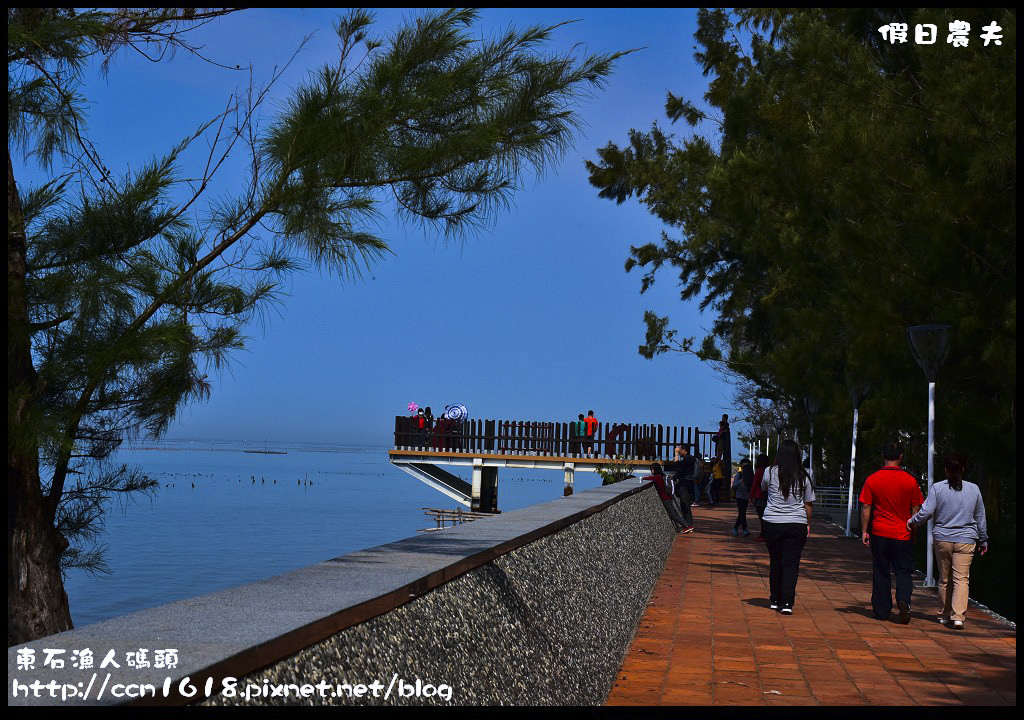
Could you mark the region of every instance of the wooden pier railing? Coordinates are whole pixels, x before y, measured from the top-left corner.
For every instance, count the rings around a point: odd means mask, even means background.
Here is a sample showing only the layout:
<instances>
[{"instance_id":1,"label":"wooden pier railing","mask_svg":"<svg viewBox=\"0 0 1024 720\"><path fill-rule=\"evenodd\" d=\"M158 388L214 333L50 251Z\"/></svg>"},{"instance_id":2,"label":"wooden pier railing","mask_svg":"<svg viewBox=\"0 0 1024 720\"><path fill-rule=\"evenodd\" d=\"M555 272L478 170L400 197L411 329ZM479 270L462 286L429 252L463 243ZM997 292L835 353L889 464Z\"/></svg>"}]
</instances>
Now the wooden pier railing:
<instances>
[{"instance_id":1,"label":"wooden pier railing","mask_svg":"<svg viewBox=\"0 0 1024 720\"><path fill-rule=\"evenodd\" d=\"M599 422L593 437L579 436L574 430L575 423L507 420L453 420L436 417L431 426L419 428L419 417L397 416L395 420L395 448L401 450L418 450L468 454L489 454L570 457L622 457L646 460L671 459L675 445L687 444L692 451L706 457L714 454L713 431L699 431L698 427Z\"/></svg>"}]
</instances>

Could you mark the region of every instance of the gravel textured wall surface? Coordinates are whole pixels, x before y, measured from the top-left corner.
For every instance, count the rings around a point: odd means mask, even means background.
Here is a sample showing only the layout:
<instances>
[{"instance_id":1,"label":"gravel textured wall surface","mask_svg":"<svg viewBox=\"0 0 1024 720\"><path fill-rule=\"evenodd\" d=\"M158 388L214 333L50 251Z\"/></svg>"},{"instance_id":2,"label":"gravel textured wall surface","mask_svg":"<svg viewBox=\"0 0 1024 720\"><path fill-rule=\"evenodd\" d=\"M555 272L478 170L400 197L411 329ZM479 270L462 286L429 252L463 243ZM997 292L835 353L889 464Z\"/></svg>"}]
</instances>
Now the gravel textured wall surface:
<instances>
[{"instance_id":1,"label":"gravel textured wall surface","mask_svg":"<svg viewBox=\"0 0 1024 720\"><path fill-rule=\"evenodd\" d=\"M603 704L675 538L674 528L652 488L620 500L603 511L483 565L390 612L350 628L260 672L239 680L237 697L211 697L207 705L464 705L468 704L551 705ZM363 697L352 697L347 687L311 697L265 697L271 687L286 684L368 685L379 681L378 689L368 688ZM258 697L241 697L249 683L260 689ZM423 697L427 684L435 689L431 697Z\"/></svg>"}]
</instances>

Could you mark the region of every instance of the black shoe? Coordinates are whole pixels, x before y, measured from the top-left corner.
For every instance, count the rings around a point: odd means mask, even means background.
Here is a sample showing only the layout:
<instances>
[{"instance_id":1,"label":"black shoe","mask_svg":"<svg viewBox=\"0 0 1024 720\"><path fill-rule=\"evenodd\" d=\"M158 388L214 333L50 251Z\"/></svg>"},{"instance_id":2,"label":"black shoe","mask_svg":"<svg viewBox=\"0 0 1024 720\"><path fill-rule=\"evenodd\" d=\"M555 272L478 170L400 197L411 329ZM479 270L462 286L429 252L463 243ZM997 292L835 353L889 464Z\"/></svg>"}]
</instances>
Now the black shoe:
<instances>
[{"instance_id":1,"label":"black shoe","mask_svg":"<svg viewBox=\"0 0 1024 720\"><path fill-rule=\"evenodd\" d=\"M905 625L910 623L911 617L910 612L911 608L909 603L903 600L896 602L899 610L899 617L898 622Z\"/></svg>"},{"instance_id":2,"label":"black shoe","mask_svg":"<svg viewBox=\"0 0 1024 720\"><path fill-rule=\"evenodd\" d=\"M770 603L770 609L777 610L778 610L780 606L779 602L771 598Z\"/></svg>"},{"instance_id":3,"label":"black shoe","mask_svg":"<svg viewBox=\"0 0 1024 720\"><path fill-rule=\"evenodd\" d=\"M785 615L792 615L793 609L790 604L784 604L781 609L780 612Z\"/></svg>"}]
</instances>

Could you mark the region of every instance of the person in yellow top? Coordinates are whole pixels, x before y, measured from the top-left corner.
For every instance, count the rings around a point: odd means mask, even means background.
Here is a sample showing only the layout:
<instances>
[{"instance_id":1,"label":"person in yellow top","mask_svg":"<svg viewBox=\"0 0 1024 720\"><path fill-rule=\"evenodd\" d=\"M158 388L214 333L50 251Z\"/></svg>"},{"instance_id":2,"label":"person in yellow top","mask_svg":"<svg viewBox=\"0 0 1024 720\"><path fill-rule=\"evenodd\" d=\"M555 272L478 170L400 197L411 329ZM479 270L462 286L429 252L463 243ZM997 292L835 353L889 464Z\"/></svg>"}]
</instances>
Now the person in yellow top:
<instances>
[{"instance_id":1,"label":"person in yellow top","mask_svg":"<svg viewBox=\"0 0 1024 720\"><path fill-rule=\"evenodd\" d=\"M711 474L712 476L708 486L708 492L709 500L712 506L717 506L719 503L719 489L722 483L726 478L726 473L724 464L719 458L714 458L712 462Z\"/></svg>"}]
</instances>

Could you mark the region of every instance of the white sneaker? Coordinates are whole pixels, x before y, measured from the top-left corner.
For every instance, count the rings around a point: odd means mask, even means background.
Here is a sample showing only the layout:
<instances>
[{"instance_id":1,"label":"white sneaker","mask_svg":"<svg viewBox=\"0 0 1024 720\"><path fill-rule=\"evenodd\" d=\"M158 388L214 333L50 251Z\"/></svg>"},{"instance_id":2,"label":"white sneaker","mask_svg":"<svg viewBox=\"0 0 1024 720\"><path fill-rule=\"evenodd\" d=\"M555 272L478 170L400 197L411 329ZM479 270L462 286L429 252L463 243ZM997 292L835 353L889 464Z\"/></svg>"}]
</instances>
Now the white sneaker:
<instances>
[{"instance_id":1,"label":"white sneaker","mask_svg":"<svg viewBox=\"0 0 1024 720\"><path fill-rule=\"evenodd\" d=\"M946 625L950 622L949 619L941 616L940 615L937 619L940 624L945 626Z\"/></svg>"},{"instance_id":2,"label":"white sneaker","mask_svg":"<svg viewBox=\"0 0 1024 720\"><path fill-rule=\"evenodd\" d=\"M952 625L953 629L957 630L961 630L964 629L964 625L963 621L962 621L956 620L958 621L953 621Z\"/></svg>"}]
</instances>

